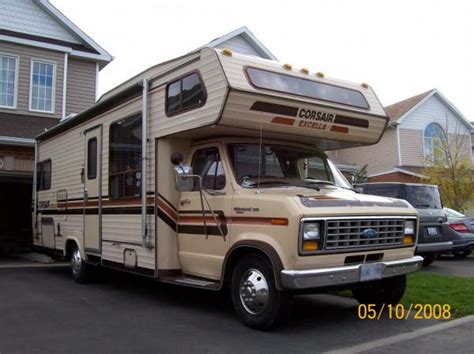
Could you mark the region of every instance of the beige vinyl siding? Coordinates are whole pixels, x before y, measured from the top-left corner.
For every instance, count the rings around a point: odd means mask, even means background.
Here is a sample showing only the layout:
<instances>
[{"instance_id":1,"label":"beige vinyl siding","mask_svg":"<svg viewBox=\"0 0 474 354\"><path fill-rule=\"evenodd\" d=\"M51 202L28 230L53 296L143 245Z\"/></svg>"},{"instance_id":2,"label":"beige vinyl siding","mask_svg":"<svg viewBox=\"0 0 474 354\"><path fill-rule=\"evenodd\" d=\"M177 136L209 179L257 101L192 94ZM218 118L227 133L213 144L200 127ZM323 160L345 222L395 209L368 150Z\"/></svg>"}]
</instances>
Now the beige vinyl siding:
<instances>
[{"instance_id":1,"label":"beige vinyl siding","mask_svg":"<svg viewBox=\"0 0 474 354\"><path fill-rule=\"evenodd\" d=\"M424 166L423 149L423 131L418 130L406 129L400 129L400 146L402 158L402 164L406 166Z\"/></svg>"},{"instance_id":2,"label":"beige vinyl siding","mask_svg":"<svg viewBox=\"0 0 474 354\"><path fill-rule=\"evenodd\" d=\"M68 62L66 105L66 115L73 113L78 113L90 107L95 103L96 81L96 62L81 60L70 58Z\"/></svg>"},{"instance_id":3,"label":"beige vinyl siding","mask_svg":"<svg viewBox=\"0 0 474 354\"><path fill-rule=\"evenodd\" d=\"M39 116L52 117L61 118L62 112L63 73L64 67L64 53L37 48L0 41L0 53L9 54L19 57L18 74L17 101L17 105L16 109L0 108L0 112L5 112ZM56 63L56 75L54 91L55 90L54 113L40 112L35 112L29 111L30 82L31 70L31 59L37 59Z\"/></svg>"},{"instance_id":4,"label":"beige vinyl siding","mask_svg":"<svg viewBox=\"0 0 474 354\"><path fill-rule=\"evenodd\" d=\"M351 148L337 151L335 155L336 162L346 164L361 166L368 164L368 176L393 170L398 164L398 155L396 129L391 128L387 128L379 143L374 145Z\"/></svg>"}]
</instances>

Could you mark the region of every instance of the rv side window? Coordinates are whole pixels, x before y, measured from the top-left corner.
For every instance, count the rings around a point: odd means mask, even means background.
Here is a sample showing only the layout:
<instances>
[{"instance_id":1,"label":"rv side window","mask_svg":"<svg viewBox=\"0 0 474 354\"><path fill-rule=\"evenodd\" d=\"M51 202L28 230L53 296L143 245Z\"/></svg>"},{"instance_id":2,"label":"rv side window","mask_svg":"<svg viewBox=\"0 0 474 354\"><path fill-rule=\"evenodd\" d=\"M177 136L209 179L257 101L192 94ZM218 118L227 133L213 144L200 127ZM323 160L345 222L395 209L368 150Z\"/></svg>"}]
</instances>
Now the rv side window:
<instances>
[{"instance_id":1,"label":"rv side window","mask_svg":"<svg viewBox=\"0 0 474 354\"><path fill-rule=\"evenodd\" d=\"M168 84L166 91L166 112L169 116L195 108L202 106L205 102L206 97L203 85L198 74L196 73L192 73Z\"/></svg>"},{"instance_id":2,"label":"rv side window","mask_svg":"<svg viewBox=\"0 0 474 354\"><path fill-rule=\"evenodd\" d=\"M140 197L141 185L142 181L141 176L142 148L141 141L142 127L141 114L115 122L110 126L109 173L109 194L112 199L123 198L136 198Z\"/></svg>"},{"instance_id":3,"label":"rv side window","mask_svg":"<svg viewBox=\"0 0 474 354\"><path fill-rule=\"evenodd\" d=\"M263 89L301 96L315 99L322 100L365 109L369 108L367 101L362 93L356 90L337 86L315 81L270 71L249 67L246 71L248 79L253 86L259 89Z\"/></svg>"},{"instance_id":4,"label":"rv side window","mask_svg":"<svg viewBox=\"0 0 474 354\"><path fill-rule=\"evenodd\" d=\"M214 147L214 148L201 149L195 152L193 156L192 166L194 174L201 176L202 180L203 189L214 190L221 190L225 187L226 183L225 173L223 168L218 149Z\"/></svg>"},{"instance_id":5,"label":"rv side window","mask_svg":"<svg viewBox=\"0 0 474 354\"><path fill-rule=\"evenodd\" d=\"M47 190L51 188L51 160L47 160L37 164L37 189L38 191L43 190Z\"/></svg>"},{"instance_id":6,"label":"rv side window","mask_svg":"<svg viewBox=\"0 0 474 354\"><path fill-rule=\"evenodd\" d=\"M90 181L91 180L95 179L97 175L97 138L95 138L95 137L88 140L87 159L87 177Z\"/></svg>"}]
</instances>

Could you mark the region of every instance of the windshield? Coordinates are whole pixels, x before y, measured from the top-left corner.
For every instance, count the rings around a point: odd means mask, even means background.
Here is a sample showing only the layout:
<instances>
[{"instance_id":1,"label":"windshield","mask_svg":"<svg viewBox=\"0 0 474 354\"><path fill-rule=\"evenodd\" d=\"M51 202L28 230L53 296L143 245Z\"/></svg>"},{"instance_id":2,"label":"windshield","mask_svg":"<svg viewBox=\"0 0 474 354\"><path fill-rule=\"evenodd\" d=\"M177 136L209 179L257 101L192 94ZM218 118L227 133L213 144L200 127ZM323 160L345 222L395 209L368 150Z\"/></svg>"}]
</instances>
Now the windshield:
<instances>
[{"instance_id":1,"label":"windshield","mask_svg":"<svg viewBox=\"0 0 474 354\"><path fill-rule=\"evenodd\" d=\"M325 155L317 151L302 149L294 147L276 144L264 144L244 143L242 144L229 144L228 147L230 158L236 179L240 185L246 188L255 188L259 187L263 188L293 186L298 186L320 190L319 189L329 185L334 185L339 187L351 189L351 185L332 163L327 159Z\"/></svg>"},{"instance_id":2,"label":"windshield","mask_svg":"<svg viewBox=\"0 0 474 354\"><path fill-rule=\"evenodd\" d=\"M441 209L442 205L440 195L437 187L433 186L412 186L408 185L406 188L407 193L407 200L412 206L416 208L420 208Z\"/></svg>"}]
</instances>

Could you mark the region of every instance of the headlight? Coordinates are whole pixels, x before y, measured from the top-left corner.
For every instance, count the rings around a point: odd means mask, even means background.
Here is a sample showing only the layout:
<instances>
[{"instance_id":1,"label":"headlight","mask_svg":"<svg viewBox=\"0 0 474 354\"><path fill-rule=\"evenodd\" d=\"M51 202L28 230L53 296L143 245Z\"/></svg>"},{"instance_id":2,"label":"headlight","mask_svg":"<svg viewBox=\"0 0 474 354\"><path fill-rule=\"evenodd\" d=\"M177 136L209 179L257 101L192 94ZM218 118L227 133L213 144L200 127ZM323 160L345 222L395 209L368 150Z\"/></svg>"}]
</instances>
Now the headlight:
<instances>
[{"instance_id":1,"label":"headlight","mask_svg":"<svg viewBox=\"0 0 474 354\"><path fill-rule=\"evenodd\" d=\"M411 244L415 243L415 234L416 234L415 230L415 226L416 224L414 220L405 220L404 233L403 243L406 244Z\"/></svg>"},{"instance_id":2,"label":"headlight","mask_svg":"<svg viewBox=\"0 0 474 354\"><path fill-rule=\"evenodd\" d=\"M303 227L303 239L304 241L313 240L319 240L320 238L320 230L319 223L305 223Z\"/></svg>"}]
</instances>

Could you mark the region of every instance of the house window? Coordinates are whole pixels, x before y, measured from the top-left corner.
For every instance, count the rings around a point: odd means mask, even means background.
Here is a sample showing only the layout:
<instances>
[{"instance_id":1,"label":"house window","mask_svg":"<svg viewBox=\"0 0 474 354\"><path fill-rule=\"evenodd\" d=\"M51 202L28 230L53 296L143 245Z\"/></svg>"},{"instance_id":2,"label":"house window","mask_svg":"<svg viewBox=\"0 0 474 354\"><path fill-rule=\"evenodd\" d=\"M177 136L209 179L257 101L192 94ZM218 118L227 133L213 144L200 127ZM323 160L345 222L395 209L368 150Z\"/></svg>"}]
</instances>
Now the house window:
<instances>
[{"instance_id":1,"label":"house window","mask_svg":"<svg viewBox=\"0 0 474 354\"><path fill-rule=\"evenodd\" d=\"M0 107L11 108L16 108L16 100L18 65L18 57L4 55L0 55Z\"/></svg>"},{"instance_id":2,"label":"house window","mask_svg":"<svg viewBox=\"0 0 474 354\"><path fill-rule=\"evenodd\" d=\"M426 159L432 161L443 156L446 148L446 134L443 129L439 124L435 123L431 123L425 128L424 135L424 155Z\"/></svg>"},{"instance_id":3,"label":"house window","mask_svg":"<svg viewBox=\"0 0 474 354\"><path fill-rule=\"evenodd\" d=\"M39 162L37 165L37 190L39 191L43 190L47 190L51 188L51 160L45 160L47 161Z\"/></svg>"},{"instance_id":4,"label":"house window","mask_svg":"<svg viewBox=\"0 0 474 354\"><path fill-rule=\"evenodd\" d=\"M30 110L34 111L52 113L54 112L55 76L55 63L40 61L36 60L32 60L31 65L30 94Z\"/></svg>"},{"instance_id":5,"label":"house window","mask_svg":"<svg viewBox=\"0 0 474 354\"><path fill-rule=\"evenodd\" d=\"M141 114L121 120L110 125L109 175L109 193L112 198L136 198L140 197L142 178L142 125Z\"/></svg>"},{"instance_id":6,"label":"house window","mask_svg":"<svg viewBox=\"0 0 474 354\"><path fill-rule=\"evenodd\" d=\"M198 73L191 73L183 77L168 84L166 91L166 112L169 116L204 105L206 97L204 87Z\"/></svg>"}]
</instances>

